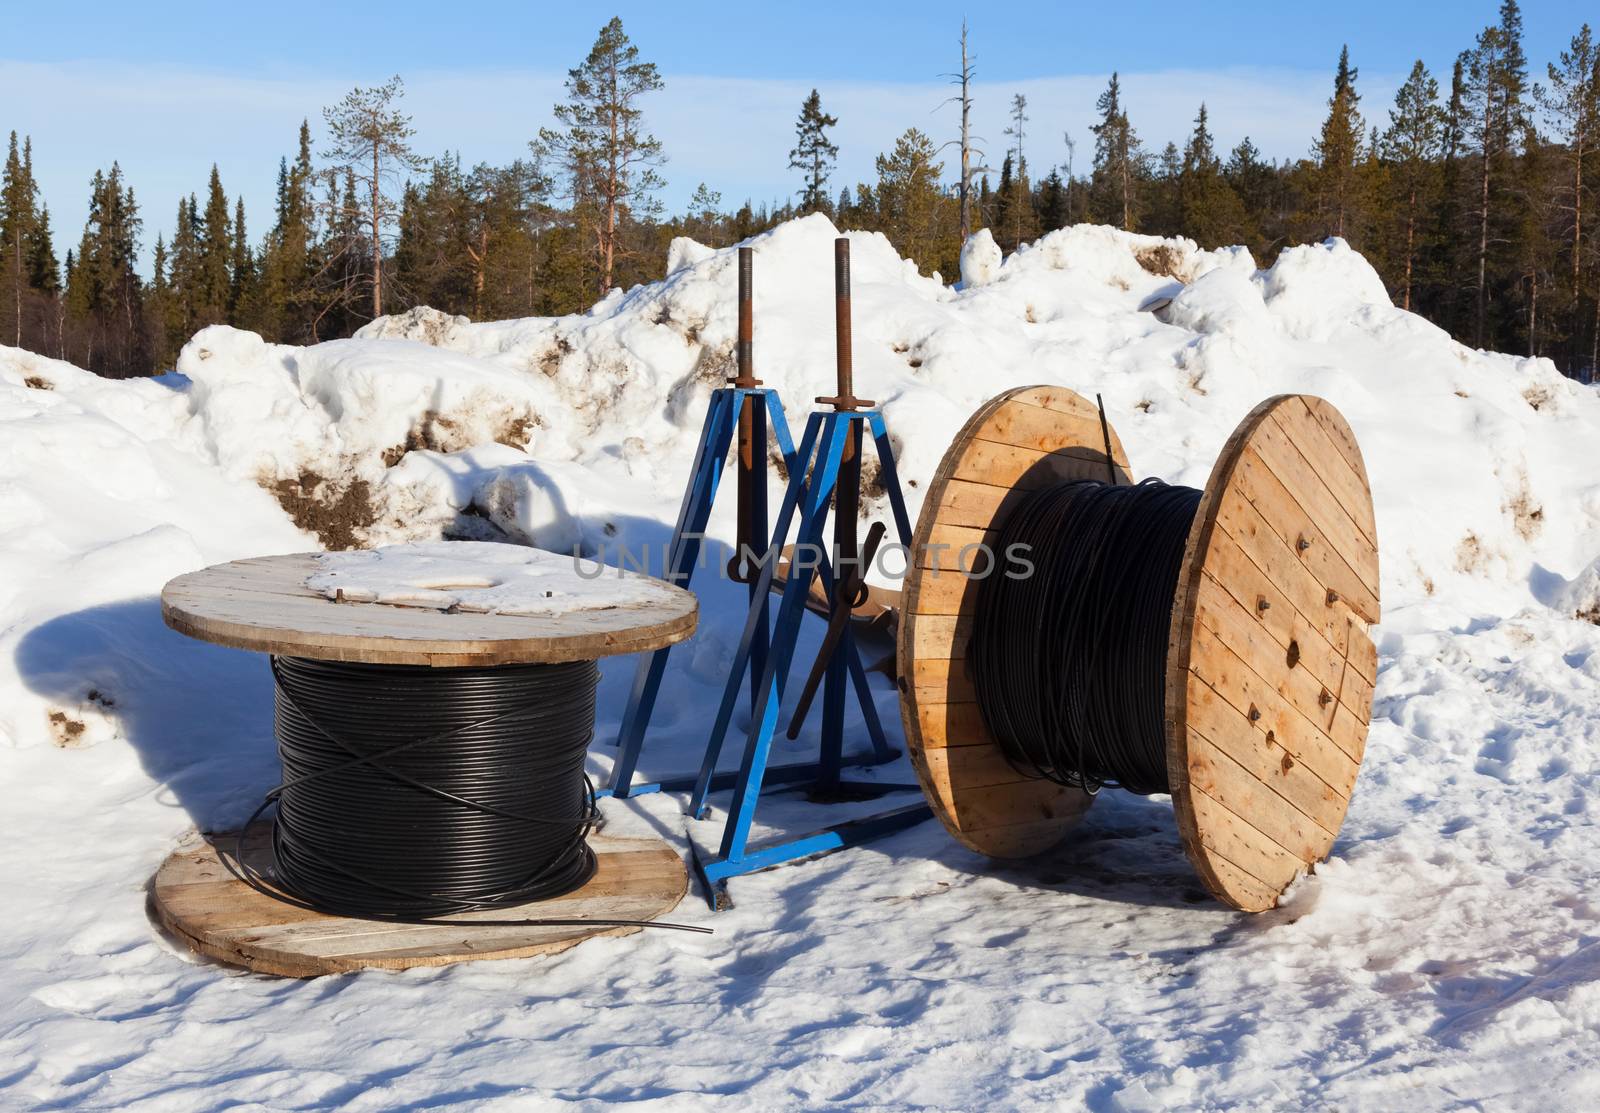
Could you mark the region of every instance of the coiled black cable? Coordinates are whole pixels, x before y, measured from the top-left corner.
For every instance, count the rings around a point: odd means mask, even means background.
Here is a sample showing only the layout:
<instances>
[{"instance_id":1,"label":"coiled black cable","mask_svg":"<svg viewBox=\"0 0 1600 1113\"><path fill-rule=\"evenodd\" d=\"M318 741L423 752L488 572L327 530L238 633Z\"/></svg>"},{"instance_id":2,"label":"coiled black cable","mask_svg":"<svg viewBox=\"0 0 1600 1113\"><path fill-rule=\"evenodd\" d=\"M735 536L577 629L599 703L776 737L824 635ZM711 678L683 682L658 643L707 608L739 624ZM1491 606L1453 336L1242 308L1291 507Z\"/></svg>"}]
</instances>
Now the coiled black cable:
<instances>
[{"instance_id":1,"label":"coiled black cable","mask_svg":"<svg viewBox=\"0 0 1600 1113\"><path fill-rule=\"evenodd\" d=\"M1189 532L1202 492L1152 479L1133 486L1080 480L1032 492L1001 524L996 552L1012 555L1019 544L1033 566L1031 575L1009 575L997 567L980 584L968 657L981 714L1010 761L1022 773L1095 792L1105 784L1142 794L1168 792L1163 721L1166 655L1175 589Z\"/></svg>"},{"instance_id":2,"label":"coiled black cable","mask_svg":"<svg viewBox=\"0 0 1600 1113\"><path fill-rule=\"evenodd\" d=\"M596 871L596 859L585 839L598 814L584 764L593 725L598 669L594 662L453 668L361 664L274 657L276 728L284 781L267 796L246 827L274 804L278 809L273 831L274 869L270 880L246 865L242 844L236 848L237 872L261 892L299 906L335 915L378 920L439 923L440 917L511 907L562 895L583 885ZM640 924L646 921L485 920L470 923L565 924Z\"/></svg>"}]
</instances>

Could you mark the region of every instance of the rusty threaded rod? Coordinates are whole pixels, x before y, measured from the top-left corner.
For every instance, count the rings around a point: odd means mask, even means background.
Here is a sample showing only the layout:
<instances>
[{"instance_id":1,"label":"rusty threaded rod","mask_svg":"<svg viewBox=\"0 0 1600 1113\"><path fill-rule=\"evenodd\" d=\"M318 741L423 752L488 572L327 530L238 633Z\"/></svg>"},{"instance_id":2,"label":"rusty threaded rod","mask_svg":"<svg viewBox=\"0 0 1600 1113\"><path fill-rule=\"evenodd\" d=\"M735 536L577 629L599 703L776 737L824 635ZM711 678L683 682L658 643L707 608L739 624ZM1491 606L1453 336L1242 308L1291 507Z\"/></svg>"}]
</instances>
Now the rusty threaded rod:
<instances>
[{"instance_id":1,"label":"rusty threaded rod","mask_svg":"<svg viewBox=\"0 0 1600 1113\"><path fill-rule=\"evenodd\" d=\"M752 387L756 385L753 367L753 250L747 246L738 249L738 337L736 349L738 373L733 382L740 387Z\"/></svg>"},{"instance_id":2,"label":"rusty threaded rod","mask_svg":"<svg viewBox=\"0 0 1600 1113\"><path fill-rule=\"evenodd\" d=\"M851 318L850 244L848 238L841 236L834 241L836 318L836 354L837 396L840 409L854 409Z\"/></svg>"}]
</instances>

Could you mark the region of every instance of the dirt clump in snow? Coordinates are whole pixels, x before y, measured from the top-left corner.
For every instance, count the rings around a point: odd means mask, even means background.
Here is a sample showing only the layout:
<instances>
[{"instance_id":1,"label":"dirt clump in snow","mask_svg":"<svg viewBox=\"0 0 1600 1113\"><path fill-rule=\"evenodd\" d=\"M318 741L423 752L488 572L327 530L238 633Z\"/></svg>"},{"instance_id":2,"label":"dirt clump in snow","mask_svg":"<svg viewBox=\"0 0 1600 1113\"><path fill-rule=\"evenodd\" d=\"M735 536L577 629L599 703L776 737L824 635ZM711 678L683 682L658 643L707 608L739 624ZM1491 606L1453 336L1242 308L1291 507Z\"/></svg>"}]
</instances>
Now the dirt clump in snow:
<instances>
[{"instance_id":1,"label":"dirt clump in snow","mask_svg":"<svg viewBox=\"0 0 1600 1113\"><path fill-rule=\"evenodd\" d=\"M1153 275L1187 281L1188 269L1184 255L1179 249L1169 243L1139 248L1135 252L1135 259L1144 270Z\"/></svg>"},{"instance_id":2,"label":"dirt clump in snow","mask_svg":"<svg viewBox=\"0 0 1600 1113\"><path fill-rule=\"evenodd\" d=\"M1542 528L1544 514L1543 508L1536 499L1529 485L1526 475L1521 478L1520 487L1506 504L1506 511L1511 516L1516 533L1525 541L1533 541L1538 535Z\"/></svg>"},{"instance_id":3,"label":"dirt clump in snow","mask_svg":"<svg viewBox=\"0 0 1600 1113\"><path fill-rule=\"evenodd\" d=\"M265 485L297 526L315 534L328 550L342 550L360 547L364 542L367 530L378 518L369 483L358 476L341 485L312 471L304 471L295 479L280 479Z\"/></svg>"},{"instance_id":4,"label":"dirt clump in snow","mask_svg":"<svg viewBox=\"0 0 1600 1113\"><path fill-rule=\"evenodd\" d=\"M59 748L70 749L79 747L82 743L86 725L83 721L69 716L64 710L51 710L48 715L53 741Z\"/></svg>"}]
</instances>

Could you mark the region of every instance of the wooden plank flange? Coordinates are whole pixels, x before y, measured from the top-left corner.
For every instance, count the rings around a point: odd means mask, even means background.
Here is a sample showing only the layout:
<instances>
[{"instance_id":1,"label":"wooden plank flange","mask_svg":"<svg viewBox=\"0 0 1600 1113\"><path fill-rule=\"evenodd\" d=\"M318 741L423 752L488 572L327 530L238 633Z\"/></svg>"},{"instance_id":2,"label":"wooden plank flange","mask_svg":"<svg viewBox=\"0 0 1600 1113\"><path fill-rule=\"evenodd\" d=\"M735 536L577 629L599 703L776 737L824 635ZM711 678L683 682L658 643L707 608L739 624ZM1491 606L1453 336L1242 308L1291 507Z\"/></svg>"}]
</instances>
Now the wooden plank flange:
<instances>
[{"instance_id":1,"label":"wooden plank flange","mask_svg":"<svg viewBox=\"0 0 1600 1113\"><path fill-rule=\"evenodd\" d=\"M913 559L904 579L897 651L902 717L912 762L935 814L956 839L972 849L995 858L1024 858L1053 847L1078 822L1093 800L1087 793L1016 774L982 721L966 669L966 652L978 591L970 572L982 572L987 565L972 547L992 540L997 525L1028 489L1081 479L1130 481L1127 458L1113 429L1109 462L1096 404L1063 387L1035 386L1011 390L982 405L953 440L928 488L913 540Z\"/></svg>"},{"instance_id":2,"label":"wooden plank flange","mask_svg":"<svg viewBox=\"0 0 1600 1113\"><path fill-rule=\"evenodd\" d=\"M1250 912L1271 908L1292 880L1328 855L1340 829L1359 770L1370 718L1377 655L1366 628L1379 617L1378 547L1370 489L1353 433L1333 405L1313 396L1283 394L1260 403L1238 426L1213 468L1189 534L1170 627L1165 698L1168 770L1178 827L1188 855L1207 887L1222 902Z\"/></svg>"},{"instance_id":3,"label":"wooden plank flange","mask_svg":"<svg viewBox=\"0 0 1600 1113\"><path fill-rule=\"evenodd\" d=\"M560 952L596 935L631 935L641 927L429 924L396 924L323 915L275 900L237 879L219 855L218 846L231 855L235 836L230 833L207 838L194 832L171 853L153 878L149 900L154 917L174 938L198 954L260 973L299 978L370 969L394 970L490 959L521 958ZM687 892L687 873L680 855L661 840L592 835L588 840L597 857L598 870L588 883L566 896L507 909L451 917L452 921L560 919L655 920L671 911ZM244 854L257 870L271 869L270 823L260 823L246 833Z\"/></svg>"},{"instance_id":4,"label":"wooden plank flange","mask_svg":"<svg viewBox=\"0 0 1600 1113\"><path fill-rule=\"evenodd\" d=\"M660 584L662 601L544 616L452 612L371 602L336 602L305 586L320 554L304 553L253 558L217 565L176 577L165 585L161 597L163 620L173 629L200 640L260 652L335 661L451 667L580 661L658 649L690 637L697 622L697 599L690 592Z\"/></svg>"}]
</instances>

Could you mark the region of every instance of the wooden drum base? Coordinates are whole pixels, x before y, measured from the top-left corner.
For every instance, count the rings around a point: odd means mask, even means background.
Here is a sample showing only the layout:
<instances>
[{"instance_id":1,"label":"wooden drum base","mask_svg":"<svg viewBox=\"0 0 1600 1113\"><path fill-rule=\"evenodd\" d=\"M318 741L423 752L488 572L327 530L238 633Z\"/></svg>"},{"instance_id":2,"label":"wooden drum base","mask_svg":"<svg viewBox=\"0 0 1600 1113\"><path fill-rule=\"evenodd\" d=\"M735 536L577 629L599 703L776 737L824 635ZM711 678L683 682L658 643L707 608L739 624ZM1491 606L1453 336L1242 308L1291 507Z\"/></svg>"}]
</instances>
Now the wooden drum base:
<instances>
[{"instance_id":1,"label":"wooden drum base","mask_svg":"<svg viewBox=\"0 0 1600 1113\"><path fill-rule=\"evenodd\" d=\"M206 837L195 832L165 860L152 882L151 905L157 921L190 949L213 959L275 976L307 977L369 969L403 969L485 959L519 958L559 952L593 936L632 934L640 927L482 926L397 924L344 918L304 910L263 895L236 878L218 856L217 843L232 855L233 833ZM680 856L660 840L590 836L589 843L598 858L597 874L583 887L563 897L507 909L456 916L455 921L529 919L613 919L650 920L670 912L687 892L687 874ZM263 872L271 866L270 823L251 827L244 844L246 861Z\"/></svg>"}]
</instances>

